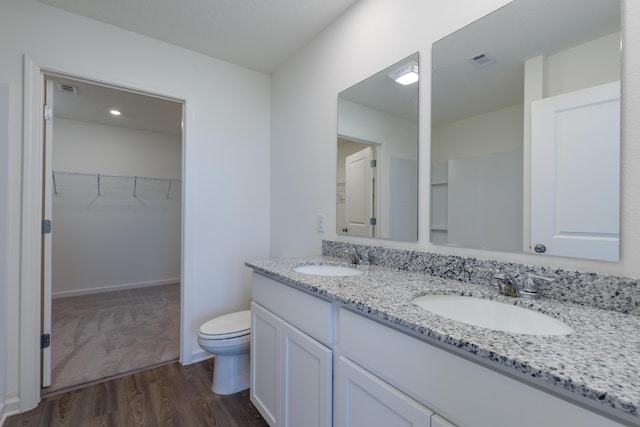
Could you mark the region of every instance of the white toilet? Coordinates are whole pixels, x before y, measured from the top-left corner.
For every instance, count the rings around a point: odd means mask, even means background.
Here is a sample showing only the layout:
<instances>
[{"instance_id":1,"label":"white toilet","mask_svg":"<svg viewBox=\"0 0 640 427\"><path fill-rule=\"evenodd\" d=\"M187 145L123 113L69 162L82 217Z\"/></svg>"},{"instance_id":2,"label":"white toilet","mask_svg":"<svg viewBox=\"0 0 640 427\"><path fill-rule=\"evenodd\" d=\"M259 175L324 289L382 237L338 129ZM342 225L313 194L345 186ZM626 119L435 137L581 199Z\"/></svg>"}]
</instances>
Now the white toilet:
<instances>
[{"instance_id":1,"label":"white toilet","mask_svg":"<svg viewBox=\"0 0 640 427\"><path fill-rule=\"evenodd\" d=\"M212 390L217 394L222 395L233 394L249 388L250 366L249 362L251 311L247 310L232 313L215 318L203 324L198 330L198 343L206 351L215 355Z\"/></svg>"}]
</instances>

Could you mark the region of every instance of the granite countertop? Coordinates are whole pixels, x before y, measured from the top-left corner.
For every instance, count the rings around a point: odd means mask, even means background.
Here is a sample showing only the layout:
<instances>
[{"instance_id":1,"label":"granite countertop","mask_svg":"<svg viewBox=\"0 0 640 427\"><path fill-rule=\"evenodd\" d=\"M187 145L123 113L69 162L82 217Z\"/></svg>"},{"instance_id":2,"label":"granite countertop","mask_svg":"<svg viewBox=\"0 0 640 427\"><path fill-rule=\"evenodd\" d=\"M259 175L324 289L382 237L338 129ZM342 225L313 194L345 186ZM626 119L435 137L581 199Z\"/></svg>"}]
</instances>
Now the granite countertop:
<instances>
[{"instance_id":1,"label":"granite countertop","mask_svg":"<svg viewBox=\"0 0 640 427\"><path fill-rule=\"evenodd\" d=\"M600 408L611 413L617 413L640 426L640 317L602 309L549 299L532 300L503 297L489 287L465 283L423 274L376 266L358 266L362 275L333 277L309 275L293 271L293 267L306 264L327 264L346 265L345 260L323 256L259 261L245 263L257 272L318 296L328 299L404 330L414 336L452 346L486 362L498 364L502 370L511 371L520 378L524 377L569 396L575 393L577 398L584 403L583 396L595 408ZM562 336L541 336L509 333L469 325L439 316L410 303L414 298L427 294L454 294L486 298L523 306L559 318L574 329L574 333Z\"/></svg>"}]
</instances>

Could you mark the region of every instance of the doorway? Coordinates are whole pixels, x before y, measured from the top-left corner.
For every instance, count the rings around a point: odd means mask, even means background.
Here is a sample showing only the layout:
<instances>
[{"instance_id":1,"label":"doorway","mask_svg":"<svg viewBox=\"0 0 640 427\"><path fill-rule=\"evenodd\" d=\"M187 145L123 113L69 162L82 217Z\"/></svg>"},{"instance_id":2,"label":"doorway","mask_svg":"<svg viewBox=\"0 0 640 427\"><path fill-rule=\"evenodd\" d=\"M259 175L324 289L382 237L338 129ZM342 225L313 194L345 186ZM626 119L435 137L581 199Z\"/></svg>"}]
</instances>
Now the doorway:
<instances>
[{"instance_id":1,"label":"doorway","mask_svg":"<svg viewBox=\"0 0 640 427\"><path fill-rule=\"evenodd\" d=\"M177 360L180 354L180 308L182 184L182 126L183 104L175 101L59 75L46 75L46 103L52 106L53 120L45 125L44 211L50 208L51 232L43 238L43 331L51 334L50 358L43 352L42 394L48 394Z\"/></svg>"}]
</instances>

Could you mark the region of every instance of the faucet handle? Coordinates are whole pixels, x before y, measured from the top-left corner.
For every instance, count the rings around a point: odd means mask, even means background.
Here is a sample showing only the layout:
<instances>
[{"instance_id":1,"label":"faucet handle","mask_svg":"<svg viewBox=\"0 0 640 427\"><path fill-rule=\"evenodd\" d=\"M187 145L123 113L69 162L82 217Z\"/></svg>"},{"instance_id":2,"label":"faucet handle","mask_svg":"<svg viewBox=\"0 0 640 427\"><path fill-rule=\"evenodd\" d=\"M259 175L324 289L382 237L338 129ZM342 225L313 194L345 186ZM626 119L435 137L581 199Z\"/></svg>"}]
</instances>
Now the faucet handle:
<instances>
[{"instance_id":1,"label":"faucet handle","mask_svg":"<svg viewBox=\"0 0 640 427\"><path fill-rule=\"evenodd\" d=\"M540 295L539 291L539 287L540 281L553 282L555 279L542 276L531 273L528 273L522 293L524 297L535 298L533 299L539 298Z\"/></svg>"},{"instance_id":2,"label":"faucet handle","mask_svg":"<svg viewBox=\"0 0 640 427\"><path fill-rule=\"evenodd\" d=\"M528 273L527 276L527 282L530 282L536 284L540 281L544 281L549 283L555 281L555 280L556 279L538 275L532 273Z\"/></svg>"},{"instance_id":3,"label":"faucet handle","mask_svg":"<svg viewBox=\"0 0 640 427\"><path fill-rule=\"evenodd\" d=\"M494 275L493 273L493 278L497 280L501 280L510 279L510 277L508 274L501 270L495 270Z\"/></svg>"}]
</instances>

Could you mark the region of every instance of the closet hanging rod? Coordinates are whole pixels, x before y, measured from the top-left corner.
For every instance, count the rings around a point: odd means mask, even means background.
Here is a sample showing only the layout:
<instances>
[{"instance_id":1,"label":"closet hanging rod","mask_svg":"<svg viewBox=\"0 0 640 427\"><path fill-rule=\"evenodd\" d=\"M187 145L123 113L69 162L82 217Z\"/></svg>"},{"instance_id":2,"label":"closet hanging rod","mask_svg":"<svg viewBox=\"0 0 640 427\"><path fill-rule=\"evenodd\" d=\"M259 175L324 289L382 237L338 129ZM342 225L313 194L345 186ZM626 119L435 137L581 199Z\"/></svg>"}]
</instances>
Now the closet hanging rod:
<instances>
[{"instance_id":1,"label":"closet hanging rod","mask_svg":"<svg viewBox=\"0 0 640 427\"><path fill-rule=\"evenodd\" d=\"M151 177L147 176L129 175L123 175L100 173L74 172L64 171L53 171L53 174L71 175L80 176L100 176L106 178L136 179L134 178L148 180L167 181L171 180L174 181L180 181L180 179L173 178Z\"/></svg>"},{"instance_id":2,"label":"closet hanging rod","mask_svg":"<svg viewBox=\"0 0 640 427\"><path fill-rule=\"evenodd\" d=\"M138 180L157 181L161 181L168 182L168 186L166 196L169 199L172 187L174 182L181 182L181 179L169 178L151 177L147 176L125 175L94 173L82 172L60 171L52 171L53 187L55 195L58 195L56 179L56 174L61 175L81 176L90 177L96 177L97 191L98 195L102 195L101 186L101 178L131 179L134 180L133 191L133 196L136 197L136 195Z\"/></svg>"}]
</instances>

